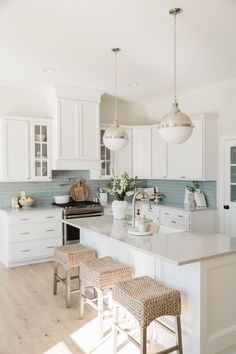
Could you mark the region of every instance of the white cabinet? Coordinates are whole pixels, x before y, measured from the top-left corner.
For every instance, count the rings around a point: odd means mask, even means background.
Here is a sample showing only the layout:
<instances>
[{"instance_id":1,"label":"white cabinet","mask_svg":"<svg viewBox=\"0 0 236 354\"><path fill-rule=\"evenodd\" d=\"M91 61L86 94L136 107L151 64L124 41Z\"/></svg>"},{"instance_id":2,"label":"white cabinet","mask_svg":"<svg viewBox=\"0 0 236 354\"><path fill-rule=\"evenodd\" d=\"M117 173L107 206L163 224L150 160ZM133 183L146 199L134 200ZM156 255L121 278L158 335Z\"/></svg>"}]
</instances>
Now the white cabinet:
<instances>
[{"instance_id":1,"label":"white cabinet","mask_svg":"<svg viewBox=\"0 0 236 354\"><path fill-rule=\"evenodd\" d=\"M195 210L186 210L183 208L177 208L173 206L153 205L151 210L148 209L148 205L145 203L141 203L140 209L144 212L147 217L155 222L159 219L160 224L173 228L178 229L185 231L192 230L192 231L211 232L216 232L216 215L217 209L206 208Z\"/></svg>"},{"instance_id":2,"label":"white cabinet","mask_svg":"<svg viewBox=\"0 0 236 354\"><path fill-rule=\"evenodd\" d=\"M195 210L195 211L180 209L169 207L160 207L160 223L165 226L172 227L186 231L191 230L191 231L212 232L210 233L216 232L216 209L209 209Z\"/></svg>"},{"instance_id":3,"label":"white cabinet","mask_svg":"<svg viewBox=\"0 0 236 354\"><path fill-rule=\"evenodd\" d=\"M54 114L53 145L53 157L52 166L53 170L90 170L90 178L100 178L100 108L101 92L94 90L75 87L69 87L61 85L56 85L56 96L57 108Z\"/></svg>"},{"instance_id":4,"label":"white cabinet","mask_svg":"<svg viewBox=\"0 0 236 354\"><path fill-rule=\"evenodd\" d=\"M31 127L31 131L30 140L31 140L30 147L31 158L30 159L30 180L34 180L38 181L49 180L51 179L51 148L50 144L51 140L50 133L50 128L49 124L44 121L39 121L35 122L30 122Z\"/></svg>"},{"instance_id":5,"label":"white cabinet","mask_svg":"<svg viewBox=\"0 0 236 354\"><path fill-rule=\"evenodd\" d=\"M101 126L100 131L100 156L101 160L100 177L102 179L110 179L112 176L112 170L114 166L114 153L105 146L103 142L103 136L105 132L105 130L110 126Z\"/></svg>"},{"instance_id":6,"label":"white cabinet","mask_svg":"<svg viewBox=\"0 0 236 354\"><path fill-rule=\"evenodd\" d=\"M59 156L60 159L92 160L99 160L99 104L95 102L85 102L74 100L61 99L58 101L59 109L58 107L59 117L59 130L58 134Z\"/></svg>"},{"instance_id":7,"label":"white cabinet","mask_svg":"<svg viewBox=\"0 0 236 354\"><path fill-rule=\"evenodd\" d=\"M114 167L115 173L117 176L121 176L125 171L128 172L129 176L132 176L133 169L132 162L133 143L132 138L132 128L123 127L125 130L129 139L127 144L122 150L115 152L114 153Z\"/></svg>"},{"instance_id":8,"label":"white cabinet","mask_svg":"<svg viewBox=\"0 0 236 354\"><path fill-rule=\"evenodd\" d=\"M216 135L217 123L215 119L212 119L202 116L191 119L193 120L194 128L192 135L185 143L177 145L168 145L167 153L168 169L168 178L173 179L207 180L212 180L216 179L216 173L217 145L216 147L217 140Z\"/></svg>"},{"instance_id":9,"label":"white cabinet","mask_svg":"<svg viewBox=\"0 0 236 354\"><path fill-rule=\"evenodd\" d=\"M143 126L144 127L137 127L133 128L133 176L137 176L142 179L143 178L151 178L151 171L152 147L151 136L152 134L151 129L152 128Z\"/></svg>"},{"instance_id":10,"label":"white cabinet","mask_svg":"<svg viewBox=\"0 0 236 354\"><path fill-rule=\"evenodd\" d=\"M8 119L4 119L0 122L2 123L2 132L1 136L3 140L2 147L2 174L1 179L4 181L25 181L30 179L29 162L29 151L30 147L29 136L29 122L26 120Z\"/></svg>"},{"instance_id":11,"label":"white cabinet","mask_svg":"<svg viewBox=\"0 0 236 354\"><path fill-rule=\"evenodd\" d=\"M39 181L51 179L50 156L50 125L44 120L37 120L34 118L10 117L1 117L0 126L1 145L0 152L1 169L0 174L1 181L8 182L14 182L38 180Z\"/></svg>"},{"instance_id":12,"label":"white cabinet","mask_svg":"<svg viewBox=\"0 0 236 354\"><path fill-rule=\"evenodd\" d=\"M0 257L1 261L8 267L18 266L26 264L35 263L52 260L54 253L54 248L62 244L62 234L61 213L61 209L51 209L40 211L36 209L31 211L26 211L22 210L18 212L6 212L0 209L0 244L1 248Z\"/></svg>"},{"instance_id":13,"label":"white cabinet","mask_svg":"<svg viewBox=\"0 0 236 354\"><path fill-rule=\"evenodd\" d=\"M152 157L151 161L152 167L152 178L155 179L160 179L167 178L167 145L161 138L159 132L158 127L153 127L152 130L152 144L151 153Z\"/></svg>"}]
</instances>

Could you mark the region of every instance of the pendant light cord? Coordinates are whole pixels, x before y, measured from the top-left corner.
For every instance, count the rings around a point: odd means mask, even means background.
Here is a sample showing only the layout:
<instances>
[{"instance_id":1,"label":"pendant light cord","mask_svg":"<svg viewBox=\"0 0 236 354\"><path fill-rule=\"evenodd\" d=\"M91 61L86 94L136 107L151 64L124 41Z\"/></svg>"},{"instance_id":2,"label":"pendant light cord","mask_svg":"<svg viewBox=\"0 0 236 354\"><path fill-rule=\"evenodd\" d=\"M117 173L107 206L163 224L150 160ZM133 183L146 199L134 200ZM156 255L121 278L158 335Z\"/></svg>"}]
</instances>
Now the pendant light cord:
<instances>
[{"instance_id":1,"label":"pendant light cord","mask_svg":"<svg viewBox=\"0 0 236 354\"><path fill-rule=\"evenodd\" d=\"M174 15L174 100L176 105L177 103L177 73L176 75L177 67L177 62L176 55L177 51L176 46L177 48L176 30L176 12Z\"/></svg>"},{"instance_id":2,"label":"pendant light cord","mask_svg":"<svg viewBox=\"0 0 236 354\"><path fill-rule=\"evenodd\" d=\"M115 113L114 126L117 127L118 125L117 110L117 50L114 51L115 55L115 76L114 80L115 86Z\"/></svg>"}]
</instances>

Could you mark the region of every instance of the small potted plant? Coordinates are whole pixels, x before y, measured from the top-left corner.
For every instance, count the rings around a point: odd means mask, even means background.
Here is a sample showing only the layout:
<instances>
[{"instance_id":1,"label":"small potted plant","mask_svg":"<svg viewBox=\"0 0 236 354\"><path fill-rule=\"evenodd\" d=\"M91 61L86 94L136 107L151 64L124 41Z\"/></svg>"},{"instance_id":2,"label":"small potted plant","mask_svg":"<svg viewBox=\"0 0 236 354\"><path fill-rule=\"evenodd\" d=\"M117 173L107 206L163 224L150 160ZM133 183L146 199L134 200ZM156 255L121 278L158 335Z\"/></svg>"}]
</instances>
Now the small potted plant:
<instances>
[{"instance_id":1,"label":"small potted plant","mask_svg":"<svg viewBox=\"0 0 236 354\"><path fill-rule=\"evenodd\" d=\"M116 199L112 202L112 208L114 220L115 219L121 220L126 218L128 204L125 200L125 196L129 196L133 195L139 185L139 182L137 177L133 178L130 178L127 172L123 173L120 178L115 176L116 177L112 177L111 182L108 183L107 188L107 193L112 196Z\"/></svg>"},{"instance_id":2,"label":"small potted plant","mask_svg":"<svg viewBox=\"0 0 236 354\"><path fill-rule=\"evenodd\" d=\"M187 184L185 194L185 199L184 204L191 206L189 207L194 207L196 206L195 201L194 193L198 190L199 187L197 182L196 181L192 181L193 185L192 186L188 186Z\"/></svg>"}]
</instances>

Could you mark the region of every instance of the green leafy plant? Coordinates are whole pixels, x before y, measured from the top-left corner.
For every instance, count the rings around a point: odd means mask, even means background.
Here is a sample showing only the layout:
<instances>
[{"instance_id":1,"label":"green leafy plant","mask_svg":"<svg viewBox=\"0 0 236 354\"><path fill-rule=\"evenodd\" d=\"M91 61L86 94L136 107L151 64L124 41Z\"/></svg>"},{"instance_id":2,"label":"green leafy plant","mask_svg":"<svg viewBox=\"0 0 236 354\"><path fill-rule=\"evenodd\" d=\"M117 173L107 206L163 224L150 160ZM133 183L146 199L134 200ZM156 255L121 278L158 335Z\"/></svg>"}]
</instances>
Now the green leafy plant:
<instances>
[{"instance_id":1,"label":"green leafy plant","mask_svg":"<svg viewBox=\"0 0 236 354\"><path fill-rule=\"evenodd\" d=\"M196 191L199 187L198 182L196 181L191 182L193 183L193 186L188 186L187 184L186 188L187 188L189 192L193 193L196 192Z\"/></svg>"},{"instance_id":2,"label":"green leafy plant","mask_svg":"<svg viewBox=\"0 0 236 354\"><path fill-rule=\"evenodd\" d=\"M127 172L124 172L124 174L122 174L120 178L115 176L116 177L112 177L111 181L107 185L107 190L108 194L114 196L116 200L123 201L125 197L125 196L129 196L134 194L134 193L137 189L139 185L138 177L132 178L130 178Z\"/></svg>"}]
</instances>

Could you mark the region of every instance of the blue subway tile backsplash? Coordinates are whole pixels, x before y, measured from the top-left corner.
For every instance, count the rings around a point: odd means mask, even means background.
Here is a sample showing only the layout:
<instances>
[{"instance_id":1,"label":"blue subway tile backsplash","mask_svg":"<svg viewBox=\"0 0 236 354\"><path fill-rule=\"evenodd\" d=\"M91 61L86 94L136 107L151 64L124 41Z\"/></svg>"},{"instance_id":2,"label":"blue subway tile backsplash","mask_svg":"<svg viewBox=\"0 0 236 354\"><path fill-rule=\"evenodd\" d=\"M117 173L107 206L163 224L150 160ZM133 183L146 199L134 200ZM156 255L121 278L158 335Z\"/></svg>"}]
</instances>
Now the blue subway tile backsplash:
<instances>
[{"instance_id":1,"label":"blue subway tile backsplash","mask_svg":"<svg viewBox=\"0 0 236 354\"><path fill-rule=\"evenodd\" d=\"M186 186L192 186L194 182L185 180L186 181L172 180L154 180L148 179L146 181L147 187L158 187L159 191L165 194L165 203L184 203L184 199L185 191ZM201 190L205 195L208 207L216 207L217 202L216 199L216 181L198 181L198 185Z\"/></svg>"},{"instance_id":2,"label":"blue subway tile backsplash","mask_svg":"<svg viewBox=\"0 0 236 354\"><path fill-rule=\"evenodd\" d=\"M11 198L14 196L20 196L20 191L24 191L35 199L35 205L47 205L53 203L53 196L58 195L68 194L70 188L73 183L78 180L81 179L85 180L89 190L89 195L88 199L93 200L93 198L97 196L98 189L100 186L104 186L109 182L106 180L89 180L89 171L53 171L52 181L38 182L18 182L0 183L0 208L11 207ZM159 190L166 195L165 201L171 203L183 203L184 199L184 194L186 185L191 185L192 181L153 180L140 180L140 187L151 187L158 186ZM206 182L199 182L199 186L206 196L208 206L212 207L216 206L216 181L208 181Z\"/></svg>"}]
</instances>

